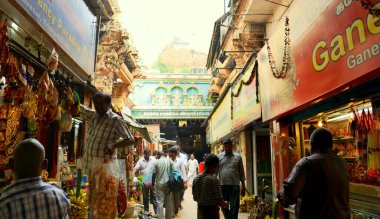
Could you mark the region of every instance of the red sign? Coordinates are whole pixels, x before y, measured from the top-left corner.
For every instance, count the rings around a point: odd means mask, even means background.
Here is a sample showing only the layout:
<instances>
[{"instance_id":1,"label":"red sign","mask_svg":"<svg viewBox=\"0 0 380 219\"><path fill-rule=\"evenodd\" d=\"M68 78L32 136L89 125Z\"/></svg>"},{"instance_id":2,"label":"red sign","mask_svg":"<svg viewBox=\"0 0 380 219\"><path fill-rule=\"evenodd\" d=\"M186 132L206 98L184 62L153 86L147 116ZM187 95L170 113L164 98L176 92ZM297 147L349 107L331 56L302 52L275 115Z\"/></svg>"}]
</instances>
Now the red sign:
<instances>
[{"instance_id":1,"label":"red sign","mask_svg":"<svg viewBox=\"0 0 380 219\"><path fill-rule=\"evenodd\" d=\"M379 57L380 47L380 22L378 17L376 20L373 16L368 14L368 10L363 9L359 2L353 1L347 6L344 5L344 1L334 1L313 25L313 31L297 42L294 46L294 53L297 71L296 75L300 82L294 92L294 96L296 103L304 103L351 81L379 67L380 67Z\"/></svg>"},{"instance_id":2,"label":"red sign","mask_svg":"<svg viewBox=\"0 0 380 219\"><path fill-rule=\"evenodd\" d=\"M308 103L346 86L351 82L364 77L369 73L380 67L380 18L375 18L368 13L368 9L364 9L358 1L350 0L333 0L311 25L295 42L291 42L292 52L290 63L292 65L289 69L287 78L276 88L287 89L286 92L282 91L276 91L272 85L273 91L267 90L264 86L264 94L262 94L262 99L267 99L263 105L263 119L266 120L272 119L293 109L304 106ZM265 81L261 81L260 85L269 86L276 80L273 76L267 76ZM380 9L380 1L371 1L374 6ZM281 92L287 94L285 98L280 98Z\"/></svg>"}]
</instances>

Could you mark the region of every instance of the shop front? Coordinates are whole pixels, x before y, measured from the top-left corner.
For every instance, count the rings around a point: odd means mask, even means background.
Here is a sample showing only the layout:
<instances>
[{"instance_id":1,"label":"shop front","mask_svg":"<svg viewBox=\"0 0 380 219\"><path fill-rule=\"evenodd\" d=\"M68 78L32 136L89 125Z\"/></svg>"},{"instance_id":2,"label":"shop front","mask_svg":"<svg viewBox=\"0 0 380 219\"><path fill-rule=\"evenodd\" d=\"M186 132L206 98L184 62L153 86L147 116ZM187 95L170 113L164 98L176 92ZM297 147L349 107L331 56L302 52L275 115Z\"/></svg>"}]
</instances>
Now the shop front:
<instances>
[{"instance_id":1,"label":"shop front","mask_svg":"<svg viewBox=\"0 0 380 219\"><path fill-rule=\"evenodd\" d=\"M3 119L2 123L12 125L13 131L2 129L4 131L2 140L3 148L1 155L2 165L6 165L15 145L26 137L34 137L41 141L45 147L49 161L49 177L54 178L60 174L57 165L59 158L58 153L62 147L70 157L69 162L75 162L76 155L80 153L83 142L82 134L83 130L81 119L73 119L78 113L78 104L82 103L87 98L85 90L94 93L94 88L86 84L94 72L95 60L95 40L91 41L87 39L95 39L96 28L92 23L97 20L89 11L85 4L79 4L74 11L72 5L67 3L55 4L43 1L34 2L20 1L2 1L0 5L1 41L0 51L1 57L0 69L2 80L2 104ZM66 14L66 10L73 11L71 15Z\"/></svg>"},{"instance_id":2,"label":"shop front","mask_svg":"<svg viewBox=\"0 0 380 219\"><path fill-rule=\"evenodd\" d=\"M246 169L247 187L250 194L261 194L266 185L271 186L272 178L271 170L270 147L269 130L261 121L261 108L259 94L258 73L258 65L256 59L256 53L252 53L241 73L231 86L231 100L232 112L231 116L232 122L232 132L237 134L239 137L239 147L243 156L243 161Z\"/></svg>"},{"instance_id":3,"label":"shop front","mask_svg":"<svg viewBox=\"0 0 380 219\"><path fill-rule=\"evenodd\" d=\"M83 147L85 143L84 134L86 126L79 117L79 104L84 103L91 104L89 100L96 89L87 83L94 73L95 59L96 17L91 14L84 2L64 1L57 2L45 1L26 1L11 0L0 2L0 75L2 79L0 111L1 116L0 139L0 184L1 190L12 181L12 173L8 164L9 160L13 155L15 146L25 138L36 138L44 145L46 159L48 159L48 169L43 171L43 180L64 188L68 192L74 188L75 177L82 179L76 169L76 159L82 155Z\"/></svg>"},{"instance_id":4,"label":"shop front","mask_svg":"<svg viewBox=\"0 0 380 219\"><path fill-rule=\"evenodd\" d=\"M312 131L318 127L328 128L333 133L333 149L347 161L349 167L350 189L350 204L353 218L372 218L380 215L380 182L378 149L380 145L379 138L380 134L379 130L380 68L378 55L380 51L379 18L372 15L356 1L332 1L320 1L316 7L304 7L306 10L298 10L304 6L302 1L295 1L285 15L289 18L290 36L290 50L284 54L281 50L284 46L284 26L278 27L273 33L268 42L273 50L270 54L265 46L258 55L263 121L269 121L271 125L271 136L273 168L274 195L278 192L294 165L300 158L310 155L309 137ZM275 59L279 64L283 55L286 70L284 78L275 77L277 72L270 63ZM374 7L380 7L380 1L372 1ZM300 17L308 17L302 21ZM293 212L292 208L287 211Z\"/></svg>"}]
</instances>

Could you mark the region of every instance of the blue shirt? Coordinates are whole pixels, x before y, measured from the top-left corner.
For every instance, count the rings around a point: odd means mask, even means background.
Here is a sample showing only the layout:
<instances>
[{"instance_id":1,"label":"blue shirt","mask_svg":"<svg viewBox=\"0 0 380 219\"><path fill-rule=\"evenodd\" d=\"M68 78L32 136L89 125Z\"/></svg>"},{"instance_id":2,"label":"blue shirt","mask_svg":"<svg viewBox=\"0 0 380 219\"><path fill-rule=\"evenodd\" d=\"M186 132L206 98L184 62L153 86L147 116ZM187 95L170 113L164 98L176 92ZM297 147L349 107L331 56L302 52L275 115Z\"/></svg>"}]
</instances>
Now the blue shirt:
<instances>
[{"instance_id":1,"label":"blue shirt","mask_svg":"<svg viewBox=\"0 0 380 219\"><path fill-rule=\"evenodd\" d=\"M0 199L0 218L5 219L17 218L18 219L51 218L58 219L65 218L63 219L69 218L68 214L70 208L70 204L63 191L51 185L44 183L41 177L37 177L33 178L29 178L19 180L4 189Z\"/></svg>"}]
</instances>

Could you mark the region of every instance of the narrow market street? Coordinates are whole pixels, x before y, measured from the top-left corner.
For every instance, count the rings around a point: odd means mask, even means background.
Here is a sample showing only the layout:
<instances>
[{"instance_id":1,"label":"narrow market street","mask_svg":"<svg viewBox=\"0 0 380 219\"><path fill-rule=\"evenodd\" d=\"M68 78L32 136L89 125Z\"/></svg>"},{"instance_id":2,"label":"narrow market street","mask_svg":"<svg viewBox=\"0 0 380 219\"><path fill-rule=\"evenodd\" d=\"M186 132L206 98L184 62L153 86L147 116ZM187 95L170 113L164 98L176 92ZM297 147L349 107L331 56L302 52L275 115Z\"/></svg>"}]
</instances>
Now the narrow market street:
<instances>
[{"instance_id":1,"label":"narrow market street","mask_svg":"<svg viewBox=\"0 0 380 219\"><path fill-rule=\"evenodd\" d=\"M138 0L0 0L0 219L60 218L79 219L150 219L154 218L165 219L254 219L325 218L380 219L380 0Z\"/></svg>"},{"instance_id":2,"label":"narrow market street","mask_svg":"<svg viewBox=\"0 0 380 219\"><path fill-rule=\"evenodd\" d=\"M197 204L193 199L191 187L190 187L185 191L184 200L182 204L183 209L179 211L178 215L174 218L181 219L189 219L196 218L197 210ZM248 213L239 213L239 219L247 219L248 217ZM220 217L221 219L224 218L222 213L220 210Z\"/></svg>"},{"instance_id":3,"label":"narrow market street","mask_svg":"<svg viewBox=\"0 0 380 219\"><path fill-rule=\"evenodd\" d=\"M183 209L179 211L178 215L174 218L179 219L189 219L196 218L197 210L197 204L193 199L191 187L190 187L185 191L184 200L182 204ZM247 219L249 215L248 213L239 213L239 219ZM222 212L220 210L220 218L223 219L224 217ZM139 212L135 212L135 214L133 218L137 218L137 213ZM150 203L150 208L152 211L153 207Z\"/></svg>"}]
</instances>

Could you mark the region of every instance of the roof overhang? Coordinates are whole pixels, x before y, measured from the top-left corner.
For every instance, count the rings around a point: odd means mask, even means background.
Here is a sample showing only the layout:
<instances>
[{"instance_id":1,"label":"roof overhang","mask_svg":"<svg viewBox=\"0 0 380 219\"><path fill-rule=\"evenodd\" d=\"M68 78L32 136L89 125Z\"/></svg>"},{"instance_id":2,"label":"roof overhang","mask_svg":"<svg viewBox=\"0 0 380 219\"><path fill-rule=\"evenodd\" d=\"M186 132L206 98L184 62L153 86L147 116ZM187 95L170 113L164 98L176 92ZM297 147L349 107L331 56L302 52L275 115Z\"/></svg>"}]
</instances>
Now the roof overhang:
<instances>
[{"instance_id":1,"label":"roof overhang","mask_svg":"<svg viewBox=\"0 0 380 219\"><path fill-rule=\"evenodd\" d=\"M140 133L142 137L150 143L154 143L153 142L149 133L149 132L146 127L139 123L130 116L124 113L121 113L123 120L130 126L135 129L136 129L136 131Z\"/></svg>"}]
</instances>

